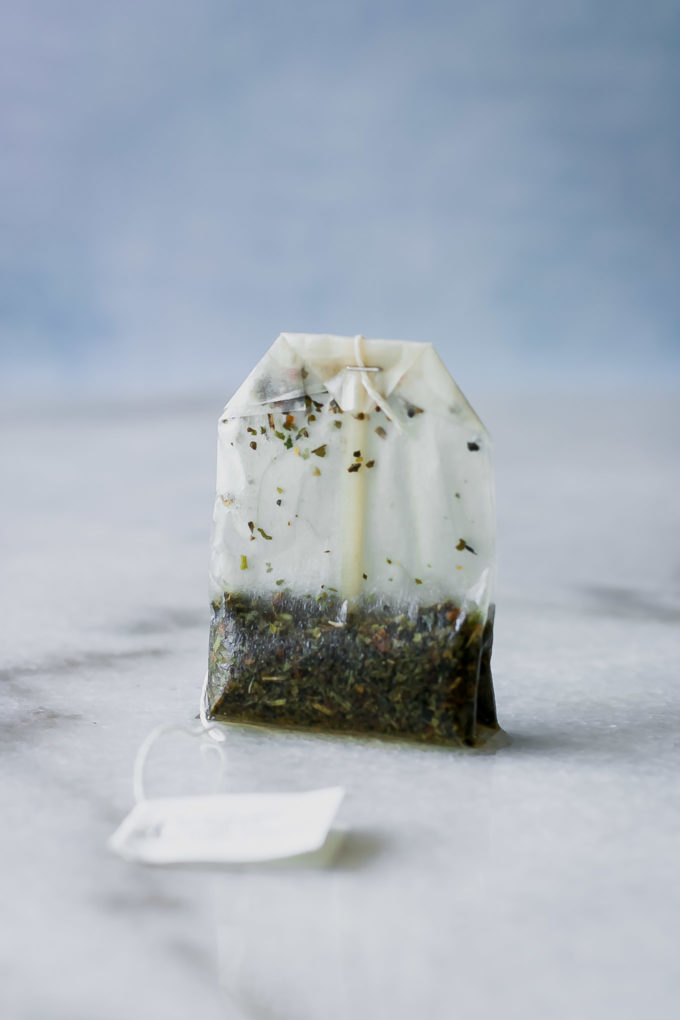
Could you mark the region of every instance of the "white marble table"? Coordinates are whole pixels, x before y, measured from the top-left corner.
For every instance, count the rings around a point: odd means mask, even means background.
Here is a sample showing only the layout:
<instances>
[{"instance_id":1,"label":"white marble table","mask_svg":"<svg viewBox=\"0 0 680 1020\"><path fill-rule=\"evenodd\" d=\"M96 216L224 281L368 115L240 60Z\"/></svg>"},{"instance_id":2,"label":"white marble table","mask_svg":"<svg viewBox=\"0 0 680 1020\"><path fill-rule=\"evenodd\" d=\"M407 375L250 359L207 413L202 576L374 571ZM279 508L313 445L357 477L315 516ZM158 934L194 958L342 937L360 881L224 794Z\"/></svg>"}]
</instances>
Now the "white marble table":
<instances>
[{"instance_id":1,"label":"white marble table","mask_svg":"<svg viewBox=\"0 0 680 1020\"><path fill-rule=\"evenodd\" d=\"M138 744L155 723L194 717L207 646L206 573L216 419L221 401L104 407L27 407L2 411L2 649L0 655L1 849L0 1016L12 1020L122 1020L199 1017L381 1020L475 1018L674 1018L680 1015L680 779L680 569L677 399L668 397L478 398L476 403L495 435L501 554L494 666L500 717L514 742L495 754L468 754L383 743L248 730L229 731L228 778L230 789L300 789L341 782L349 790L339 818L349 835L335 866L324 869L153 869L126 864L107 851L106 840L131 805L131 767ZM207 789L210 779L192 745L178 737L159 747L150 764L150 786L157 793Z\"/></svg>"}]
</instances>

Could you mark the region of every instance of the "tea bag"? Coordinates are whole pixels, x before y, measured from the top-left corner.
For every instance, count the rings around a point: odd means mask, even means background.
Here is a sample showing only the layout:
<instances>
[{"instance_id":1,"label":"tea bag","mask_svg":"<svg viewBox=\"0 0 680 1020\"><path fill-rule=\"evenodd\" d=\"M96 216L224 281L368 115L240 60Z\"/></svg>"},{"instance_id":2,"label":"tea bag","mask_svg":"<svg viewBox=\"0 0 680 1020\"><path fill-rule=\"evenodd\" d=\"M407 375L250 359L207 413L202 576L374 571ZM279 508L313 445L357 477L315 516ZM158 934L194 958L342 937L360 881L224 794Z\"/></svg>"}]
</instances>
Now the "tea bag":
<instances>
[{"instance_id":1,"label":"tea bag","mask_svg":"<svg viewBox=\"0 0 680 1020\"><path fill-rule=\"evenodd\" d=\"M205 712L211 717L235 721L384 735L476 745L498 728L490 668L493 623L494 509L489 436L431 345L351 337L286 333L280 336L226 406L218 426L217 488L211 550L212 621Z\"/></svg>"}]
</instances>

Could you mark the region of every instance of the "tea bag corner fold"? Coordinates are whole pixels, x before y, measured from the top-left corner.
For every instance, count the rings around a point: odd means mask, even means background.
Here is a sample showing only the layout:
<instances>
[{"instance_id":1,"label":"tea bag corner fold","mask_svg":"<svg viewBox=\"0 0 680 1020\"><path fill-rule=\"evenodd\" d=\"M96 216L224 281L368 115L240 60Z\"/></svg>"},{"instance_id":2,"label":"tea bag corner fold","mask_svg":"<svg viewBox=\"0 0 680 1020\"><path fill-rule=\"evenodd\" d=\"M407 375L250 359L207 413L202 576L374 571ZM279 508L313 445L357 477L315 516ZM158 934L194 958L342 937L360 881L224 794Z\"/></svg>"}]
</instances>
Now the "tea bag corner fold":
<instances>
[{"instance_id":1,"label":"tea bag corner fold","mask_svg":"<svg viewBox=\"0 0 680 1020\"><path fill-rule=\"evenodd\" d=\"M425 741L477 745L498 728L490 666L494 609L495 532L490 436L430 344L340 336L285 333L278 338L227 405L218 425L217 483L211 549L211 620L207 714L233 721L372 734Z\"/></svg>"}]
</instances>

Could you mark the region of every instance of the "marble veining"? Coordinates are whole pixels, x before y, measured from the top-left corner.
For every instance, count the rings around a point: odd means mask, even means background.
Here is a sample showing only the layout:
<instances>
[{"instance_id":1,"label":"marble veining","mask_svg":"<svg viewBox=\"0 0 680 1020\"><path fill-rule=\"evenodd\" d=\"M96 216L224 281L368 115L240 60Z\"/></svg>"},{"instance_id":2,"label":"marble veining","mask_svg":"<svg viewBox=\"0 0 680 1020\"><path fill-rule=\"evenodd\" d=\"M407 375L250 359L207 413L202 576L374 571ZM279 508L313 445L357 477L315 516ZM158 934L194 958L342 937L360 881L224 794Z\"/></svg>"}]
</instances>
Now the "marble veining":
<instances>
[{"instance_id":1,"label":"marble veining","mask_svg":"<svg viewBox=\"0 0 680 1020\"><path fill-rule=\"evenodd\" d=\"M677 779L680 763L680 598L677 459L680 419L677 402L637 398L634 421L627 398L476 398L495 439L500 559L494 674L501 722L513 741L497 753L473 754L385 742L236 728L228 730L226 783L230 790L299 789L342 783L348 790L338 821L348 835L331 867L144 869L110 855L105 840L131 806L131 769L138 743L157 722L194 720L207 652L207 569L216 406L111 407L97 419L86 406L49 412L49 456L44 445L44 421L4 411L0 467L5 485L0 606L4 625L0 659L1 854L0 1015L9 1020L118 1020L122 1018L257 1018L261 1020L516 1018L619 1020L676 1017L680 988L678 965L680 821ZM189 740L159 744L149 763L149 787L156 794L209 790L215 777Z\"/></svg>"}]
</instances>

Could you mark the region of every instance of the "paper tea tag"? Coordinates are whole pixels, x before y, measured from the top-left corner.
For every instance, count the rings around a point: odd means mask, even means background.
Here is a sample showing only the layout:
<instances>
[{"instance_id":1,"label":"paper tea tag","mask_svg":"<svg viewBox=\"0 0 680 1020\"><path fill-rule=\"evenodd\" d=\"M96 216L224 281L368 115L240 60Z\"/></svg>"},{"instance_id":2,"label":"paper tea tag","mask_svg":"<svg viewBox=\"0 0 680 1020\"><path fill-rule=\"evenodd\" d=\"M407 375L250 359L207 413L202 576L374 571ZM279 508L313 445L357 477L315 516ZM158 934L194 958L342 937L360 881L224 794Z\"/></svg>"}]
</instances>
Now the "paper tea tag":
<instances>
[{"instance_id":1,"label":"paper tea tag","mask_svg":"<svg viewBox=\"0 0 680 1020\"><path fill-rule=\"evenodd\" d=\"M241 793L141 800L132 810L109 841L109 847L125 859L153 864L198 863L254 863L289 858L319 850L325 843L333 821L344 795L344 788L334 787L298 793Z\"/></svg>"}]
</instances>

